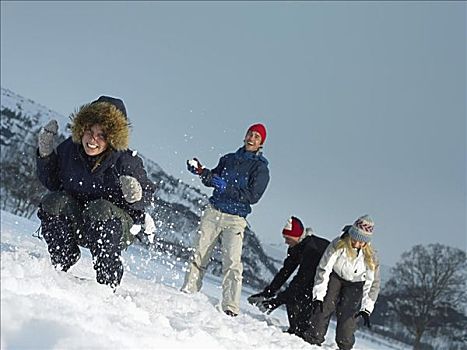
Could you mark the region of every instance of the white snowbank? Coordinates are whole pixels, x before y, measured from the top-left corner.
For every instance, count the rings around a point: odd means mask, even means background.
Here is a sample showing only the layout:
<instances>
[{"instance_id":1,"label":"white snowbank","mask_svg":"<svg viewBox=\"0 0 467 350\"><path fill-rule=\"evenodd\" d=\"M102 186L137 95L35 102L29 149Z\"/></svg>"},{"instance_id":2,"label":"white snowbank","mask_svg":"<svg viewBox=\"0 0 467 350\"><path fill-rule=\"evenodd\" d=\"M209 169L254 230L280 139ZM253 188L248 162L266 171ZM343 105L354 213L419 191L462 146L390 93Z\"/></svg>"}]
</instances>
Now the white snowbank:
<instances>
[{"instance_id":1,"label":"white snowbank","mask_svg":"<svg viewBox=\"0 0 467 350\"><path fill-rule=\"evenodd\" d=\"M170 264L164 263L160 257L138 247L131 247L124 254L126 269L121 285L114 295L110 289L95 282L90 255L87 250L82 249L82 259L67 273L55 271L50 263L45 243L31 236L38 226L38 221L32 221L1 211L1 349L196 349L317 349L298 338L282 332L287 328L286 308L277 310L270 316L263 315L255 308L247 304L246 296L255 291L245 289L242 298L242 312L236 319L226 316L216 308L220 294L219 279L212 276L207 276L202 292L195 295L187 295L179 291L184 276L183 264L175 260ZM359 338L354 349L396 349L394 345L381 343L377 338L365 339ZM335 325L331 324L326 343L321 349L335 349L333 330Z\"/></svg>"}]
</instances>

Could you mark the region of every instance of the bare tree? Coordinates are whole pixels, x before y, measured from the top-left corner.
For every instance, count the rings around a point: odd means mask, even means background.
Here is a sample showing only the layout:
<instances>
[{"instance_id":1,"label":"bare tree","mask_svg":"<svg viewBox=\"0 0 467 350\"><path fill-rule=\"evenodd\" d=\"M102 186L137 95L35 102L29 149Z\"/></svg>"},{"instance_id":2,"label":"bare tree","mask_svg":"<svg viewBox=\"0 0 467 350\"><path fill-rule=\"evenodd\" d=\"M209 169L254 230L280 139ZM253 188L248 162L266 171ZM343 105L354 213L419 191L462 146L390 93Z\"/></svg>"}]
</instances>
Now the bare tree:
<instances>
[{"instance_id":1,"label":"bare tree","mask_svg":"<svg viewBox=\"0 0 467 350\"><path fill-rule=\"evenodd\" d=\"M462 327L465 331L466 321L465 313L466 291L466 253L459 249L437 244L431 244L427 246L417 245L408 252L403 253L401 260L392 271L392 276L385 287L389 297L389 307L399 320L414 337L414 349L421 349L421 337L425 332L435 335L447 327L455 328ZM446 310L455 310L462 316L460 322L453 322L449 315L453 315Z\"/></svg>"}]
</instances>

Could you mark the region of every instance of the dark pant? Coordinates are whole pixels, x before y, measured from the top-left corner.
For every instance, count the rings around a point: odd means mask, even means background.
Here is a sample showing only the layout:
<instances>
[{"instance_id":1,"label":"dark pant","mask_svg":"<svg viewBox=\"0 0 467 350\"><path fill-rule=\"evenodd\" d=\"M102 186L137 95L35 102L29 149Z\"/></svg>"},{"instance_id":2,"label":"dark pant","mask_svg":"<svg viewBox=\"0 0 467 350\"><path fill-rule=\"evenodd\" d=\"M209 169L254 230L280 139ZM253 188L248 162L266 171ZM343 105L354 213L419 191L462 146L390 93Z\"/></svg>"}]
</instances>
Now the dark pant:
<instances>
[{"instance_id":1,"label":"dark pant","mask_svg":"<svg viewBox=\"0 0 467 350\"><path fill-rule=\"evenodd\" d=\"M304 339L313 344L320 344L324 342L327 330L332 314L336 312L337 325L336 328L336 342L339 348L345 350L352 349L355 342L355 338L354 333L356 329L356 321L353 317L359 308L361 301L364 282L351 282L344 280L333 272L330 276L326 295L323 302L323 312L316 311L316 313L311 315L309 328L304 334Z\"/></svg>"},{"instance_id":2,"label":"dark pant","mask_svg":"<svg viewBox=\"0 0 467 350\"><path fill-rule=\"evenodd\" d=\"M309 321L312 313L311 304L311 298L304 297L303 299L297 302L290 302L286 304L287 314L290 326L287 332L301 337L303 332L309 328Z\"/></svg>"},{"instance_id":3,"label":"dark pant","mask_svg":"<svg viewBox=\"0 0 467 350\"><path fill-rule=\"evenodd\" d=\"M83 205L67 194L62 192L53 192L48 194L42 199L37 216L41 219L42 233L47 244L52 264L61 270L66 271L79 260L80 254L79 246L89 248L93 257L96 278L99 283L106 284L114 287L119 284L123 274L123 268L120 257L121 251L130 245L135 237L130 232L133 221L130 215L123 210L107 200L101 199L89 202Z\"/></svg>"}]
</instances>

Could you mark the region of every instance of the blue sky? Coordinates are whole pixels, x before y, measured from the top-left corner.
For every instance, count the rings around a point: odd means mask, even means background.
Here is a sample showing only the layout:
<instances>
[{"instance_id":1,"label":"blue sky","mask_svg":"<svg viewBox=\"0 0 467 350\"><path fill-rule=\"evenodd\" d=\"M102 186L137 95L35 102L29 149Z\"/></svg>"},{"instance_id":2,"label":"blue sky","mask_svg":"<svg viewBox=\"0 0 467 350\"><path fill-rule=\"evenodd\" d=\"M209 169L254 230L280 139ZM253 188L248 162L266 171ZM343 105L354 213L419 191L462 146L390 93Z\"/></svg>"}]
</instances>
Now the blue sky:
<instances>
[{"instance_id":1,"label":"blue sky","mask_svg":"<svg viewBox=\"0 0 467 350\"><path fill-rule=\"evenodd\" d=\"M393 265L403 252L415 245L437 242L466 249L466 2L236 2L3 2L1 6L1 85L65 115L102 94L122 97L133 125L131 146L160 164L169 173L205 190L185 169L185 160L195 156L207 167L215 167L219 156L240 148L246 130L252 123L263 122L269 131L263 154L270 160L271 181L265 194L248 218L263 243L282 243L281 230L289 215L295 215L322 236L334 239L342 227L363 214L370 214L376 222L374 243L384 264Z\"/></svg>"}]
</instances>

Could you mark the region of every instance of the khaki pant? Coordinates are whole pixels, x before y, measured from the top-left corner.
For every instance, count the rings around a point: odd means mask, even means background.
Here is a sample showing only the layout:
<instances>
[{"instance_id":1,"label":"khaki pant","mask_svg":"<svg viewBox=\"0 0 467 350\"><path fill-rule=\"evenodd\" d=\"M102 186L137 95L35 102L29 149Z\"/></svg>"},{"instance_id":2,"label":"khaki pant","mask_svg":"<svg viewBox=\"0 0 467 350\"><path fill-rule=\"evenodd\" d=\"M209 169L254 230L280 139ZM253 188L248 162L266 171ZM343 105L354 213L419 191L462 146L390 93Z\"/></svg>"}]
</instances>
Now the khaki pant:
<instances>
[{"instance_id":1,"label":"khaki pant","mask_svg":"<svg viewBox=\"0 0 467 350\"><path fill-rule=\"evenodd\" d=\"M222 252L222 268L223 276L222 287L223 291L222 298L222 308L224 311L229 310L237 314L239 313L240 298L241 294L243 266L241 260L242 248L246 219L236 215L227 214L217 210L209 205L204 212L201 221L198 233L194 245L195 251L186 274L182 291L190 293L198 292L201 288L204 275L218 237L221 236Z\"/></svg>"}]
</instances>

